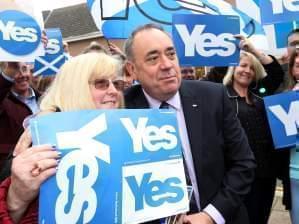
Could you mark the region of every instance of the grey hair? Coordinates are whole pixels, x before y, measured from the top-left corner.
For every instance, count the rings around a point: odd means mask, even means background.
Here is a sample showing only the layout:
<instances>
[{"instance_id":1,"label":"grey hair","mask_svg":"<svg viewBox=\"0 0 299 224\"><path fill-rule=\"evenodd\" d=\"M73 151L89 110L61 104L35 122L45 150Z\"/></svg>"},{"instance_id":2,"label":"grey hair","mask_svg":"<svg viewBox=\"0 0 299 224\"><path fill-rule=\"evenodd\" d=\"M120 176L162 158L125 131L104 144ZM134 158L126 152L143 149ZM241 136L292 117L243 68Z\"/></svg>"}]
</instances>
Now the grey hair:
<instances>
[{"instance_id":1,"label":"grey hair","mask_svg":"<svg viewBox=\"0 0 299 224\"><path fill-rule=\"evenodd\" d=\"M248 52L242 51L240 54L240 60L245 57L248 57L251 61L253 65L253 68L255 75L254 81L256 82L264 78L267 74L263 66L259 60L252 54ZM230 66L232 67L229 67L225 76L223 79L223 84L226 85L231 85L233 81L233 77L235 70L236 67Z\"/></svg>"},{"instance_id":2,"label":"grey hair","mask_svg":"<svg viewBox=\"0 0 299 224\"><path fill-rule=\"evenodd\" d=\"M134 39L137 33L138 33L145 30L153 29L157 29L169 35L163 28L163 27L157 24L151 23L150 23L138 27L134 30L125 42L123 49L124 52L128 60L134 60L134 57L132 48Z\"/></svg>"}]
</instances>

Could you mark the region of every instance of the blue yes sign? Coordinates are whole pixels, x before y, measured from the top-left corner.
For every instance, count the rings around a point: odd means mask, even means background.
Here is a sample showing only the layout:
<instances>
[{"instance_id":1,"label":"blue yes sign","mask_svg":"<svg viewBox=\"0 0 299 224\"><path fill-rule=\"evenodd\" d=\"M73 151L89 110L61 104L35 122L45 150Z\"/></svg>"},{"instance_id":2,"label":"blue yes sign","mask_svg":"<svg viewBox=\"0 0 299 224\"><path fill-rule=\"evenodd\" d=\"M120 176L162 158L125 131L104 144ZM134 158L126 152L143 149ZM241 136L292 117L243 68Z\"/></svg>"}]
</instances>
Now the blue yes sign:
<instances>
[{"instance_id":1,"label":"blue yes sign","mask_svg":"<svg viewBox=\"0 0 299 224\"><path fill-rule=\"evenodd\" d=\"M34 145L46 143L55 144L62 155L56 175L48 179L42 186L40 192L40 198L39 223L89 223L93 224L102 223L138 223L173 215L184 212L188 210L188 196L185 177L175 111L165 110L92 110L62 113L54 113L31 120L31 131Z\"/></svg>"},{"instance_id":2,"label":"blue yes sign","mask_svg":"<svg viewBox=\"0 0 299 224\"><path fill-rule=\"evenodd\" d=\"M65 62L66 59L64 54L62 36L61 32L59 28L52 28L50 29L46 29L45 31L48 38L48 41L46 49L45 48L46 53L44 56L38 57L36 58L34 68L34 76L41 75L47 76L49 75L53 75L57 74L60 68Z\"/></svg>"},{"instance_id":3,"label":"blue yes sign","mask_svg":"<svg viewBox=\"0 0 299 224\"><path fill-rule=\"evenodd\" d=\"M280 148L294 146L296 145L296 139L298 134L299 122L299 92L293 91L289 92L270 96L264 98L264 101L271 130L275 148Z\"/></svg>"},{"instance_id":4,"label":"blue yes sign","mask_svg":"<svg viewBox=\"0 0 299 224\"><path fill-rule=\"evenodd\" d=\"M40 43L41 39L41 31L39 26L35 19L24 12L13 10L0 11L0 46L3 50L9 54L18 56L22 56L30 54L35 51L38 47Z\"/></svg>"},{"instance_id":5,"label":"blue yes sign","mask_svg":"<svg viewBox=\"0 0 299 224\"><path fill-rule=\"evenodd\" d=\"M260 0L261 19L263 24L270 24L282 22L288 22L298 20L299 6L299 1L297 0L262 0L261 2Z\"/></svg>"},{"instance_id":6,"label":"blue yes sign","mask_svg":"<svg viewBox=\"0 0 299 224\"><path fill-rule=\"evenodd\" d=\"M237 46L238 42L233 36L240 33L240 25L239 18L235 16L225 16L203 15L181 15L175 14L173 17L173 28L172 32L176 48L181 65L206 66L219 66L238 65L240 51ZM214 24L222 24L220 25L216 25Z\"/></svg>"}]
</instances>

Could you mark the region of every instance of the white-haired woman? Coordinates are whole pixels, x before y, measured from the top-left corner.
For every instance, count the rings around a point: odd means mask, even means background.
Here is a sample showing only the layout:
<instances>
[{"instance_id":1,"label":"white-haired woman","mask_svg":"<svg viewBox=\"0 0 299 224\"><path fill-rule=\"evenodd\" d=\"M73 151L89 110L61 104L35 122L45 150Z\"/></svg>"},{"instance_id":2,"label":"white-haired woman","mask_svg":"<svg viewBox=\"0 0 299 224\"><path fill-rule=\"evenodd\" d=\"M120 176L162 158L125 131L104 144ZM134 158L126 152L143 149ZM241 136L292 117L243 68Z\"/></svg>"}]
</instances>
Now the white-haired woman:
<instances>
[{"instance_id":1,"label":"white-haired woman","mask_svg":"<svg viewBox=\"0 0 299 224\"><path fill-rule=\"evenodd\" d=\"M276 185L276 153L274 148L270 130L267 120L263 100L261 96L273 94L280 84L284 74L279 64L274 57L264 54L254 48L252 44L242 37L241 40L241 48L245 50L241 52L239 66L229 68L228 72L222 81L226 85L229 97L244 130L248 138L249 143L256 158L257 166L255 179L250 192L245 199L245 204L247 208L250 221L253 224L267 224L270 213Z\"/></svg>"}]
</instances>

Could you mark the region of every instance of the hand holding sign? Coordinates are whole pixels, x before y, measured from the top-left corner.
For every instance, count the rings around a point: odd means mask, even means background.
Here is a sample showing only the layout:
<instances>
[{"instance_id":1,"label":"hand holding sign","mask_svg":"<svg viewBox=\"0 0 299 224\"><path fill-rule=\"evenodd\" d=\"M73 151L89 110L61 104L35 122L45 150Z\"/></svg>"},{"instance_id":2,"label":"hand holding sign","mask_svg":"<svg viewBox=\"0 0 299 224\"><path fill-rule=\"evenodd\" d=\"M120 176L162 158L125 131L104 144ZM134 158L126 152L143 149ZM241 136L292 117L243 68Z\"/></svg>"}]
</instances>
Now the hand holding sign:
<instances>
[{"instance_id":1,"label":"hand holding sign","mask_svg":"<svg viewBox=\"0 0 299 224\"><path fill-rule=\"evenodd\" d=\"M198 223L203 224L214 224L214 220L207 214L209 213L204 212L200 212L198 213L186 216L184 218L183 222L189 224L194 224Z\"/></svg>"},{"instance_id":2,"label":"hand holding sign","mask_svg":"<svg viewBox=\"0 0 299 224\"><path fill-rule=\"evenodd\" d=\"M44 48L46 48L49 40L48 39L47 35L46 34L45 30L43 30L42 33L41 41L42 41Z\"/></svg>"},{"instance_id":3,"label":"hand holding sign","mask_svg":"<svg viewBox=\"0 0 299 224\"><path fill-rule=\"evenodd\" d=\"M262 64L268 64L272 62L273 60L270 56L266 55L262 52L256 48L255 47L249 39L244 37L245 36L239 35L235 35L234 37L238 39L240 39L239 46L239 48L254 55Z\"/></svg>"},{"instance_id":4,"label":"hand holding sign","mask_svg":"<svg viewBox=\"0 0 299 224\"><path fill-rule=\"evenodd\" d=\"M134 110L82 111L63 113L55 113L45 116L41 116L31 120L31 129L34 143L50 142L57 145L58 150L62 152L62 157L55 177L51 177L40 188L40 222L51 223L82 223L103 223L139 223L186 212L188 208L188 195L179 139L177 130L175 112L163 113L146 109L147 110Z\"/></svg>"},{"instance_id":5,"label":"hand holding sign","mask_svg":"<svg viewBox=\"0 0 299 224\"><path fill-rule=\"evenodd\" d=\"M10 215L14 222L18 223L27 209L29 205L38 195L40 186L42 183L56 172L57 160L59 157L58 152L53 150L52 146L48 145L43 145L31 147L27 145L26 149L21 152L13 159L11 171L11 183L8 194L7 199L7 206L11 212L10 211ZM39 167L39 172L35 174L32 172L36 170L36 167ZM27 143L32 143L27 141Z\"/></svg>"}]
</instances>

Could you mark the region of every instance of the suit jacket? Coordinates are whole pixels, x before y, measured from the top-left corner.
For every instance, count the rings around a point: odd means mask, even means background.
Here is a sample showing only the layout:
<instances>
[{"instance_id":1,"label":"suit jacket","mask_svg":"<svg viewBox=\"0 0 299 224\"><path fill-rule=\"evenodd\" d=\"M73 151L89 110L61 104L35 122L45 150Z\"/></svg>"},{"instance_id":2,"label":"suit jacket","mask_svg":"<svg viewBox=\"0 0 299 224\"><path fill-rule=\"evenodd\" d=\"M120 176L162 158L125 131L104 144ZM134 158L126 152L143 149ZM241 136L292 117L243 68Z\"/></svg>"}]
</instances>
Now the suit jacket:
<instances>
[{"instance_id":1,"label":"suit jacket","mask_svg":"<svg viewBox=\"0 0 299 224\"><path fill-rule=\"evenodd\" d=\"M10 91L13 83L10 82L4 79L0 72L0 168L3 162L7 157L9 153L13 150L19 138L24 131L23 126L23 120L28 116L32 114L31 109L24 103L15 97ZM35 90L36 97L38 100L39 95Z\"/></svg>"},{"instance_id":2,"label":"suit jacket","mask_svg":"<svg viewBox=\"0 0 299 224\"><path fill-rule=\"evenodd\" d=\"M222 214L227 224L231 223L242 224L249 223L246 210L242 201L245 195L249 192L251 184L254 178L255 161L246 137L234 112L230 102L227 96L225 87L215 83L196 81L182 81L179 91L187 129L199 189L201 209L203 209L210 203ZM148 108L149 105L143 93L141 86L137 85L132 87L125 92L125 103L127 108Z\"/></svg>"}]
</instances>

